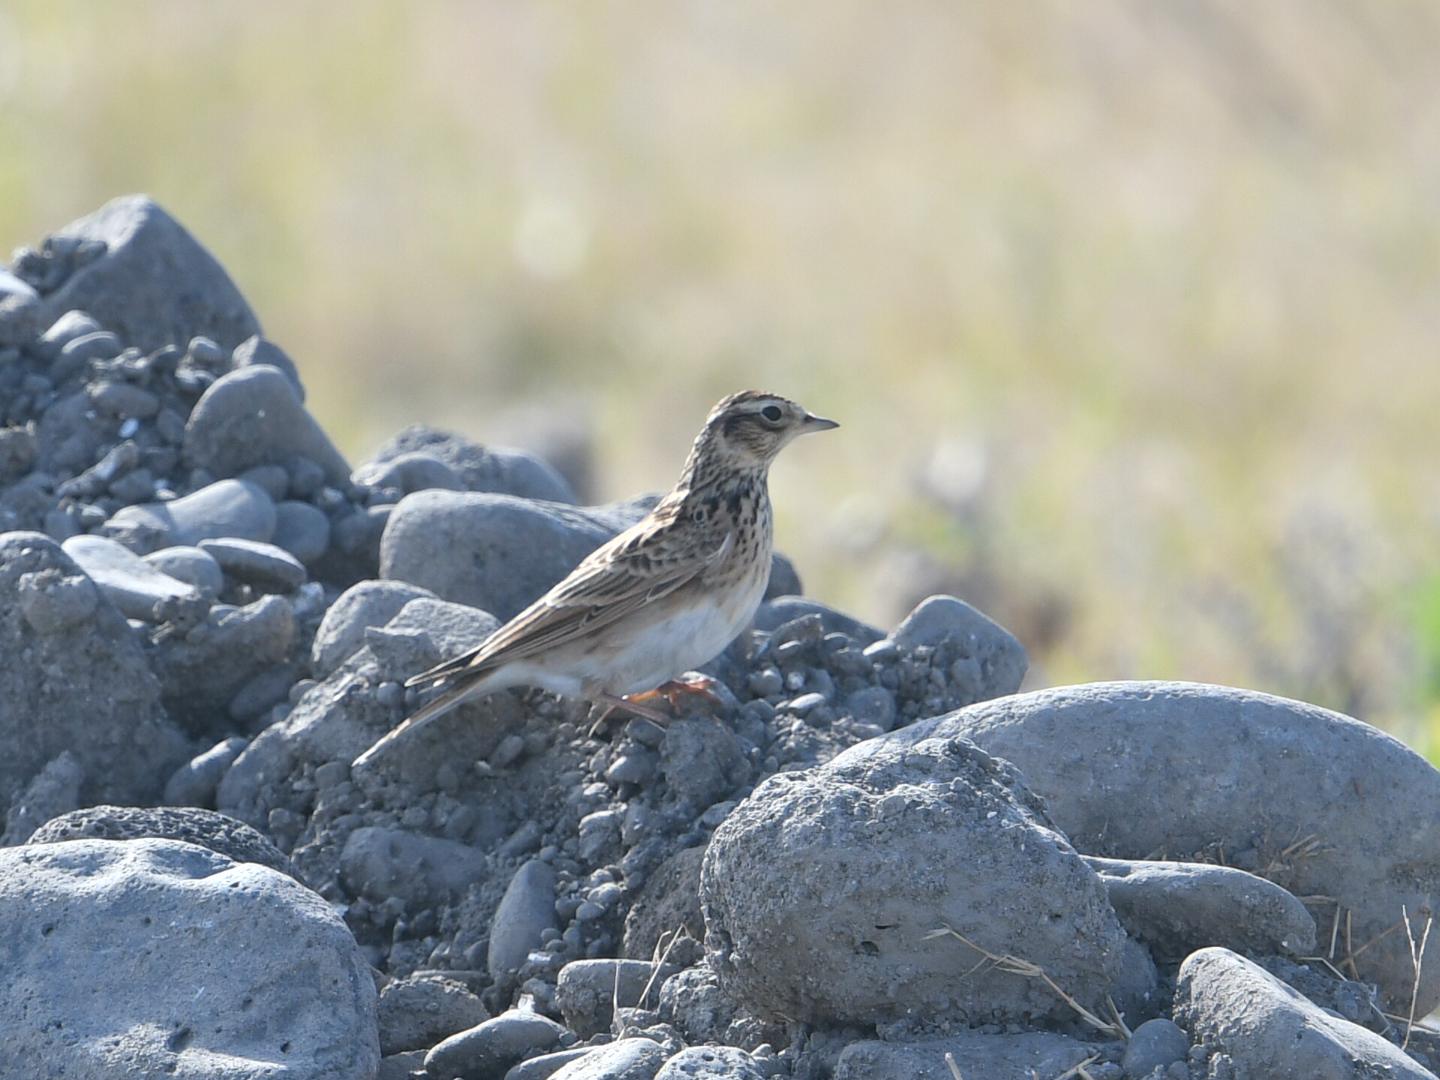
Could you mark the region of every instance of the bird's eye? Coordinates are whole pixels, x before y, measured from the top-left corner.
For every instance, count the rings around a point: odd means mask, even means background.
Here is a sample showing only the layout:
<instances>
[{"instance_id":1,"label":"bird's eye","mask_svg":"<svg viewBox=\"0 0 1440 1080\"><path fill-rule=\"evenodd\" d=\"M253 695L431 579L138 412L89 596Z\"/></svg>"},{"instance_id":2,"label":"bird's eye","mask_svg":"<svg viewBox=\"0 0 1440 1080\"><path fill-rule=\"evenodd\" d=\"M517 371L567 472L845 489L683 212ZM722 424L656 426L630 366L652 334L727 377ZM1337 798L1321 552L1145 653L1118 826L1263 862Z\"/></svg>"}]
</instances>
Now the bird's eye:
<instances>
[{"instance_id":1,"label":"bird's eye","mask_svg":"<svg viewBox=\"0 0 1440 1080\"><path fill-rule=\"evenodd\" d=\"M763 418L772 423L777 422L782 418L782 411L777 405L769 405L762 409L760 413Z\"/></svg>"}]
</instances>

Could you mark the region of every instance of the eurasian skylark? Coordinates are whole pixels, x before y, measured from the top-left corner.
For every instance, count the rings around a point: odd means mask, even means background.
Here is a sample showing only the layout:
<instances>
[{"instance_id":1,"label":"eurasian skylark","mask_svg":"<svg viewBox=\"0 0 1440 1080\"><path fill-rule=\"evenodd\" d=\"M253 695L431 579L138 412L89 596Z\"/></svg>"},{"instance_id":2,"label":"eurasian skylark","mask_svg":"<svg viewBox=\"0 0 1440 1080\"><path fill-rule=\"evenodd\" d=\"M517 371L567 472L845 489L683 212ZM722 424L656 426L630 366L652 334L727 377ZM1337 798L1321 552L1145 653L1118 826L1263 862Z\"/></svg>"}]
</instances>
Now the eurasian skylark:
<instances>
[{"instance_id":1,"label":"eurasian skylark","mask_svg":"<svg viewBox=\"0 0 1440 1080\"><path fill-rule=\"evenodd\" d=\"M447 688L356 759L354 767L364 766L416 729L471 698L524 684L651 716L643 701L684 673L711 660L751 622L765 591L771 566L773 523L767 485L769 467L780 450L798 435L839 426L778 395L746 390L723 399L711 412L693 446L676 487L647 516L593 552L557 585L470 651L410 679L406 685L448 684Z\"/></svg>"}]
</instances>

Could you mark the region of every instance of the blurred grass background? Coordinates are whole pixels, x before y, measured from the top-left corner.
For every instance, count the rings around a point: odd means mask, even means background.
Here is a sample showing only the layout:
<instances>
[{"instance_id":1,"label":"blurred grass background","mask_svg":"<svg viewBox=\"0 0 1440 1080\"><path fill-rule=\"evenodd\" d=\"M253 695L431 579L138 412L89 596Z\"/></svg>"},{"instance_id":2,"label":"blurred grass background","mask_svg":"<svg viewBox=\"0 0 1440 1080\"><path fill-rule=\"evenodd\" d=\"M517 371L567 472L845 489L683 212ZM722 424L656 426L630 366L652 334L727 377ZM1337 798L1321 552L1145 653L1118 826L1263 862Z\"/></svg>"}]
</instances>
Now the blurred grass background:
<instances>
[{"instance_id":1,"label":"blurred grass background","mask_svg":"<svg viewBox=\"0 0 1440 1080\"><path fill-rule=\"evenodd\" d=\"M1353 712L1434 753L1440 745L1440 7L1419 0L987 2L401 2L0 0L0 242L15 247L131 190L152 193L219 257L308 381L312 410L355 462L406 423L424 419L494 442L544 444L558 427L593 435L596 499L669 486L709 404L747 385L784 391L845 426L787 451L774 472L780 538L815 595L887 626L930 591L956 591L1011 626L1032 651L1034 685L1117 677L1177 677L1258 687Z\"/></svg>"}]
</instances>

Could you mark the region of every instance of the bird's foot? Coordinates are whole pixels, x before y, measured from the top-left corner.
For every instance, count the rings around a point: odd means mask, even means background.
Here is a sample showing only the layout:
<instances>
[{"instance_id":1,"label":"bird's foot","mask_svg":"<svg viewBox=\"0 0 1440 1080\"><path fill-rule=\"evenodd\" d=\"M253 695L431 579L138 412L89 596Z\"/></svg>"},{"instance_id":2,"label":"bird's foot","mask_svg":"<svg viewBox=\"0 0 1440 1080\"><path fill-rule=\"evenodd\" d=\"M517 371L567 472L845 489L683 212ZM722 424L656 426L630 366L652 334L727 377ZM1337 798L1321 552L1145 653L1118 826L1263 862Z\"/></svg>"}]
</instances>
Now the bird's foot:
<instances>
[{"instance_id":1,"label":"bird's foot","mask_svg":"<svg viewBox=\"0 0 1440 1080\"><path fill-rule=\"evenodd\" d=\"M598 694L593 700L593 704L605 706L604 710L592 724L589 732L591 736L602 729L609 718L617 709L650 719L664 727L670 723L673 717L662 710L639 702L629 697L618 697L607 694Z\"/></svg>"},{"instance_id":2,"label":"bird's foot","mask_svg":"<svg viewBox=\"0 0 1440 1080\"><path fill-rule=\"evenodd\" d=\"M651 700L662 695L668 702L672 711L678 714L680 710L680 703L687 694L698 695L706 699L710 704L721 704L721 698L713 691L716 681L709 676L697 673L690 678L669 681L654 689L639 694L627 696L626 700L631 702Z\"/></svg>"}]
</instances>

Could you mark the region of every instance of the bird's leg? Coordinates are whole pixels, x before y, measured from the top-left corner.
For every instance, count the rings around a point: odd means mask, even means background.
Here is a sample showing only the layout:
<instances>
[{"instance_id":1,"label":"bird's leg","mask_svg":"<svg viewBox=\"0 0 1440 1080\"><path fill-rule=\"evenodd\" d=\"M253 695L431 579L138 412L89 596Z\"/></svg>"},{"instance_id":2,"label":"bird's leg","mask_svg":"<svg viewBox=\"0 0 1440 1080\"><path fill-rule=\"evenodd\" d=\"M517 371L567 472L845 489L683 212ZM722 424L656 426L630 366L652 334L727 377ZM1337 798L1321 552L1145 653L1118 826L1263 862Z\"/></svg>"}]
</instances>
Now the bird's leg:
<instances>
[{"instance_id":1,"label":"bird's leg","mask_svg":"<svg viewBox=\"0 0 1440 1080\"><path fill-rule=\"evenodd\" d=\"M720 704L720 698L713 691L715 679L697 672L694 678L668 681L655 689L626 697L627 701L644 701L663 695L669 703L672 710L678 713L680 699L686 694L699 694L713 704Z\"/></svg>"},{"instance_id":2,"label":"bird's leg","mask_svg":"<svg viewBox=\"0 0 1440 1080\"><path fill-rule=\"evenodd\" d=\"M609 694L602 693L597 695L592 699L595 704L602 704L608 707L606 713L602 715L601 720L607 718L611 710L622 709L653 720L663 726L668 724L673 718L660 710L637 702L635 698L627 697L616 697Z\"/></svg>"}]
</instances>

